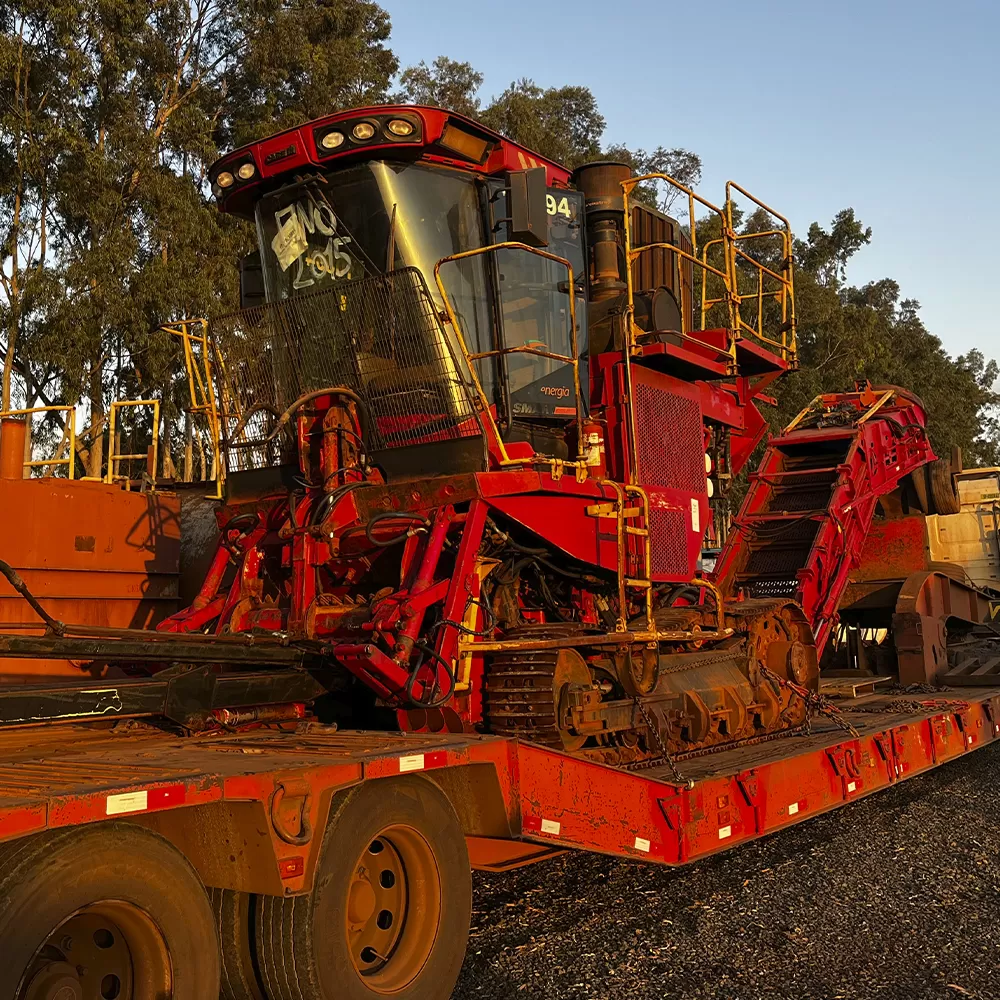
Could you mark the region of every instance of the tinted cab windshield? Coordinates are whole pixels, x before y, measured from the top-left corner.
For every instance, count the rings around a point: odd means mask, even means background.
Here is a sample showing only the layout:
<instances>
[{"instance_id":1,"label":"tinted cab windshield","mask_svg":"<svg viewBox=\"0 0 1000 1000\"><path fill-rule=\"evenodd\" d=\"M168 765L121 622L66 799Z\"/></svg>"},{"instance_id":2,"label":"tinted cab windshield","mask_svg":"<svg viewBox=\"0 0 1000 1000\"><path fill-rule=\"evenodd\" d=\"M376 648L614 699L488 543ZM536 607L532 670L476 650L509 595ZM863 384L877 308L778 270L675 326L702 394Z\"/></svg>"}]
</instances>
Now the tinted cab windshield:
<instances>
[{"instance_id":1,"label":"tinted cab windshield","mask_svg":"<svg viewBox=\"0 0 1000 1000\"><path fill-rule=\"evenodd\" d=\"M483 244L482 219L475 181L466 174L415 165L376 161L332 173L278 191L258 202L257 220L264 258L268 296L273 302L301 292L316 291L335 281L360 278L406 266L418 266L428 278L439 258Z\"/></svg>"},{"instance_id":2,"label":"tinted cab windshield","mask_svg":"<svg viewBox=\"0 0 1000 1000\"><path fill-rule=\"evenodd\" d=\"M262 198L257 207L257 220L268 300L275 302L405 267L418 267L433 298L439 297L433 276L435 263L446 257L508 238L505 219L509 216L502 182L485 183L465 172L412 164L372 161L289 186ZM468 350L473 354L524 346L566 356L571 354L568 275L564 266L523 251L504 250L442 265L441 276ZM474 361L484 392L502 417L567 417L575 413L572 366L557 360L517 353ZM577 301L578 351L586 359L584 335L582 195L555 190L549 194L549 252L571 259L580 296Z\"/></svg>"}]
</instances>

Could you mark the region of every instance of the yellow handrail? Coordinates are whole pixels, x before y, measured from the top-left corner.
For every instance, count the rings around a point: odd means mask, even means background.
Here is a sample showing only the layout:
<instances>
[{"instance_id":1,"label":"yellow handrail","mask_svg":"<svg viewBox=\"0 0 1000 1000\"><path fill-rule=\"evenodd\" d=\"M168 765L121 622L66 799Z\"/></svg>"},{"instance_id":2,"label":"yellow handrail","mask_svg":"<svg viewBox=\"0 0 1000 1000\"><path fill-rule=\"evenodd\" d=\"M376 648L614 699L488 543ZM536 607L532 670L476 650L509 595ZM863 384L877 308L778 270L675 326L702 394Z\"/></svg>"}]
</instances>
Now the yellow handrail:
<instances>
[{"instance_id":1,"label":"yellow handrail","mask_svg":"<svg viewBox=\"0 0 1000 1000\"><path fill-rule=\"evenodd\" d=\"M622 186L626 206L624 238L625 242L627 302L626 324L630 333L631 347L635 352L633 264L640 255L654 249L666 250L702 270L700 330L709 329L707 316L715 306L725 305L727 327L732 333L724 353L728 358L731 373L736 370L736 343L742 336L750 336L776 349L783 359L794 362L796 354L796 325L792 268L793 242L790 225L785 218L733 181L727 181L725 208L719 208L668 174L654 173L624 180ZM638 184L658 179L686 195L688 206L688 225L692 251L673 244L660 242L633 247L630 195ZM741 234L735 231L733 208L734 192L746 198L776 221L777 225L765 231ZM781 274L760 262L741 246L746 241L778 236L782 247ZM721 234L699 246L696 213L696 206L705 208L719 219ZM767 331L764 320L764 301L773 298L780 308L780 326L777 335ZM740 274L748 265L757 275L753 294L742 295L739 284ZM754 299L758 315L752 325L741 314L741 303ZM715 297L709 296L709 278L714 276L722 283L721 293ZM710 250L721 246L723 259L719 267L709 263ZM681 309L681 335L689 335L687 310Z\"/></svg>"},{"instance_id":2,"label":"yellow handrail","mask_svg":"<svg viewBox=\"0 0 1000 1000\"><path fill-rule=\"evenodd\" d=\"M565 258L519 242L508 241L473 249L441 258L434 266L434 278L450 324L453 329L466 362L480 408L478 416L482 427L488 421L501 456L500 465L522 464L523 460L510 458L491 412L491 404L484 391L473 362L488 357L519 353L534 355L568 363L573 369L578 449L578 462L564 462L560 464L583 470L587 469L584 447L582 390L580 381L575 299L576 294L572 264ZM522 250L562 265L567 269L568 281L571 356L553 353L526 346L496 349L473 354L469 350L458 319L439 273L443 264L497 251L503 249Z\"/></svg>"},{"instance_id":3,"label":"yellow handrail","mask_svg":"<svg viewBox=\"0 0 1000 1000\"><path fill-rule=\"evenodd\" d=\"M116 428L117 414L120 409L144 406L152 407L153 415L151 438L152 456L150 477L155 481L158 464L159 426L160 404L158 399L150 400L117 400L111 403L109 414L109 433L108 464L104 482L111 483L118 477L118 466L122 461L148 459L148 453L117 453L116 448Z\"/></svg>"},{"instance_id":4,"label":"yellow handrail","mask_svg":"<svg viewBox=\"0 0 1000 1000\"><path fill-rule=\"evenodd\" d=\"M739 293L736 257L749 262L758 272L758 312L756 329L741 321L736 331L739 336L745 331L764 342L781 349L782 356L794 364L797 355L796 319L794 299L793 238L790 223L786 218L734 181L728 180L726 186L726 212L728 233L733 242L731 257L733 266L733 292L738 305L742 298ZM733 223L733 191L737 192L781 224L768 230L737 235ZM782 242L782 274L777 274L739 248L739 242L779 235ZM780 303L781 313L780 341L765 334L763 324L763 301L764 297L774 297ZM779 284L774 291L766 293L762 290L765 274Z\"/></svg>"},{"instance_id":5,"label":"yellow handrail","mask_svg":"<svg viewBox=\"0 0 1000 1000\"><path fill-rule=\"evenodd\" d=\"M209 438L212 445L212 478L216 485L216 498L221 498L226 468L220 457L221 425L215 393L215 383L209 340L207 319L202 318L186 318L176 322L163 324L160 329L181 339L183 345L189 392L189 411L192 415L203 414L207 421ZM201 350L201 361L200 366L196 356L195 345ZM203 453L204 449L199 439L199 450ZM200 328L200 333L194 332L192 328Z\"/></svg>"},{"instance_id":6,"label":"yellow handrail","mask_svg":"<svg viewBox=\"0 0 1000 1000\"><path fill-rule=\"evenodd\" d=\"M653 173L629 178L622 182L625 209L624 228L626 266L625 271L627 301L626 326L630 337L634 342L634 294L632 264L642 254L655 249L665 249L705 271L704 290L708 274L713 274L722 280L725 291L723 300L727 305L730 329L738 329L738 303L732 292L733 263L731 258L730 221L725 211L707 200L679 181L665 173ZM632 247L630 193L640 184L652 180L663 181L686 195L688 206L688 230L692 248L690 252L675 244L659 242ZM701 205L719 218L724 236L724 271L707 263L706 255L699 255L696 210L696 205ZM681 334L688 334L686 311L681 308ZM735 349L732 345L728 353L730 367L735 369ZM719 241L709 241L707 246Z\"/></svg>"}]
</instances>

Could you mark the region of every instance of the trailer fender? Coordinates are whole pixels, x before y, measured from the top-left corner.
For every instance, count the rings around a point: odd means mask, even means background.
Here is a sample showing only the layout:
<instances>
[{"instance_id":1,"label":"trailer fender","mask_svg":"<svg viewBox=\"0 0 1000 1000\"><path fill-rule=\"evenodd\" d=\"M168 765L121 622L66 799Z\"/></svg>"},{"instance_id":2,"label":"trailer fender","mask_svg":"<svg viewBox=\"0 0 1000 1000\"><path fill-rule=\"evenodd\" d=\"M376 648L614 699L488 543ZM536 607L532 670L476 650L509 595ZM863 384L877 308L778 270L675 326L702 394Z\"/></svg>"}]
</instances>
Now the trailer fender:
<instances>
[{"instance_id":1,"label":"trailer fender","mask_svg":"<svg viewBox=\"0 0 1000 1000\"><path fill-rule=\"evenodd\" d=\"M496 768L492 763L471 763L467 765L437 769L426 772L426 777L437 785L447 796L458 817L466 837L474 836L507 839L514 837L519 827L519 815L508 813L508 806L501 788Z\"/></svg>"},{"instance_id":2,"label":"trailer fender","mask_svg":"<svg viewBox=\"0 0 1000 1000\"><path fill-rule=\"evenodd\" d=\"M314 786L301 777L277 777L272 791L256 800L228 800L134 817L132 821L162 835L186 856L207 887L270 895L294 895L311 890L320 847L335 796L345 794L359 783L360 779L335 786Z\"/></svg>"},{"instance_id":3,"label":"trailer fender","mask_svg":"<svg viewBox=\"0 0 1000 1000\"><path fill-rule=\"evenodd\" d=\"M321 844L332 814L348 800L351 791L363 781L378 781L391 775L379 774L324 786L315 774L274 775L266 788L259 788L255 799L218 801L132 817L132 821L163 836L185 855L207 887L283 897L311 891ZM414 777L434 783L444 792L455 811L466 837L510 843L520 830L520 817L516 799L504 795L495 764L490 761L431 769Z\"/></svg>"}]
</instances>

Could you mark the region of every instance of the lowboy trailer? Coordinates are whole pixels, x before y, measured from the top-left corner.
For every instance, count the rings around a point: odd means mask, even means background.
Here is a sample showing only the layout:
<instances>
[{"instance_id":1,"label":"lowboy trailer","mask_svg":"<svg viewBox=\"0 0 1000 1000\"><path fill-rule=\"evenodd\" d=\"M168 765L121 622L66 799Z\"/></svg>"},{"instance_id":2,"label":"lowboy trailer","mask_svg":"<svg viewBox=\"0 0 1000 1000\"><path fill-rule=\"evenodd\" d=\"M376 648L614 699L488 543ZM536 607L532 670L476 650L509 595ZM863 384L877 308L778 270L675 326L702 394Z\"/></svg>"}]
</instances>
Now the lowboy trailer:
<instances>
[{"instance_id":1,"label":"lowboy trailer","mask_svg":"<svg viewBox=\"0 0 1000 1000\"><path fill-rule=\"evenodd\" d=\"M817 398L768 443L735 518L725 517L724 495L766 435L766 389L796 365L792 238L784 218L731 182L720 208L664 175L636 179L623 164L589 164L573 172L441 108L387 106L343 111L227 154L210 172L220 208L255 222L261 249L242 262L244 309L215 321L198 376L225 461L216 546L195 599L148 631L60 620L5 561L0 571L38 618L0 629L0 1000L309 1000L449 997L463 961L471 916L471 869L506 870L576 848L677 866L796 824L1000 739L1000 651L989 608L998 594L927 555L926 518L959 511L952 466L932 452L922 402L902 387L861 385ZM646 183L673 184L689 205L683 224L642 202ZM707 531L722 543L712 574L700 568ZM757 213L743 233L735 225L738 197Z\"/></svg>"},{"instance_id":2,"label":"lowboy trailer","mask_svg":"<svg viewBox=\"0 0 1000 1000\"><path fill-rule=\"evenodd\" d=\"M4 959L0 974L4 996L59 999L110 996L215 998L220 974L225 997L368 997L408 988L414 996L449 997L464 957L471 913L470 867L498 872L578 849L678 866L792 826L1000 740L1000 692L970 689L961 696L866 695L844 704L836 719L819 719L809 734L697 756L636 771L600 764L510 738L464 734L437 735L334 731L318 724L181 738L137 722L13 731L0 740L0 930ZM400 978L363 979L355 971L365 948L392 956L404 944L413 949ZM156 922L158 940L148 941L148 922Z\"/></svg>"}]
</instances>

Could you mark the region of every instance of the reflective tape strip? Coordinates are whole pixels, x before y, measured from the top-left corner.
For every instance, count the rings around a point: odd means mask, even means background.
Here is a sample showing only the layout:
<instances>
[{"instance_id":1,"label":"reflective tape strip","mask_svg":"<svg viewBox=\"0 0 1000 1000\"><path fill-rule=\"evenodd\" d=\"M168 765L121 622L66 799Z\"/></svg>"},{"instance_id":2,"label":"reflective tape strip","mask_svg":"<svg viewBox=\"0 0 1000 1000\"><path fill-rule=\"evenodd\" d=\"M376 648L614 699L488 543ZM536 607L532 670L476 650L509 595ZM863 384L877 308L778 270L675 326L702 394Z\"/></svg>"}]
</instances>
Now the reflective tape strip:
<instances>
[{"instance_id":1,"label":"reflective tape strip","mask_svg":"<svg viewBox=\"0 0 1000 1000\"><path fill-rule=\"evenodd\" d=\"M649 853L651 846L650 840L644 838L636 837L634 843L635 849L646 853Z\"/></svg>"},{"instance_id":2,"label":"reflective tape strip","mask_svg":"<svg viewBox=\"0 0 1000 1000\"><path fill-rule=\"evenodd\" d=\"M561 828L561 824L556 821L549 820L542 818L540 826L541 832L553 835L559 835Z\"/></svg>"},{"instance_id":3,"label":"reflective tape strip","mask_svg":"<svg viewBox=\"0 0 1000 1000\"><path fill-rule=\"evenodd\" d=\"M148 794L146 790L124 793L108 796L106 802L106 816L146 811L148 807Z\"/></svg>"},{"instance_id":4,"label":"reflective tape strip","mask_svg":"<svg viewBox=\"0 0 1000 1000\"><path fill-rule=\"evenodd\" d=\"M794 815L798 813L799 809L799 802L792 802L788 807L788 815Z\"/></svg>"},{"instance_id":5,"label":"reflective tape strip","mask_svg":"<svg viewBox=\"0 0 1000 1000\"><path fill-rule=\"evenodd\" d=\"M718 836L720 840L726 839L731 836L732 830L731 826L727 825L728 826L721 827L718 832Z\"/></svg>"},{"instance_id":6,"label":"reflective tape strip","mask_svg":"<svg viewBox=\"0 0 1000 1000\"><path fill-rule=\"evenodd\" d=\"M399 769L400 773L423 770L425 766L425 754L417 754L415 755L404 756L399 758Z\"/></svg>"}]
</instances>

